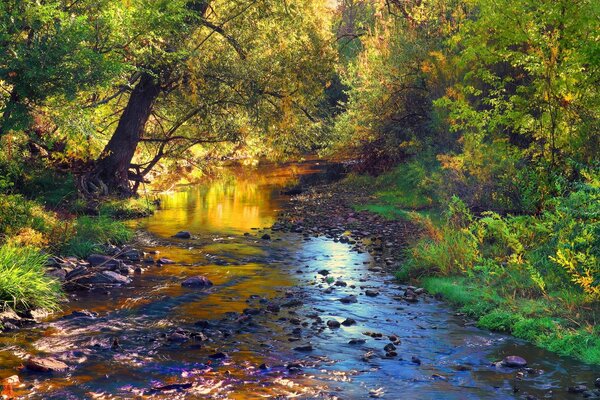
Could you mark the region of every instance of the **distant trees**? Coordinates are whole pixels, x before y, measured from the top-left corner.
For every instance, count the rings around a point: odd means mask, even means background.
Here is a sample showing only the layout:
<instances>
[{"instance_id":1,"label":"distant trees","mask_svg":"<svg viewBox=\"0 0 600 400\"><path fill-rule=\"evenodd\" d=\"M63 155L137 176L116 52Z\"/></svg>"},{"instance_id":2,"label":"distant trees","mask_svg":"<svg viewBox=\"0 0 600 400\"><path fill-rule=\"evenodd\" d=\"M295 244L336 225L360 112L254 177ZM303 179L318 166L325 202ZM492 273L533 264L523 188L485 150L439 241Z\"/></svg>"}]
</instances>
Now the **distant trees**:
<instances>
[{"instance_id":1,"label":"distant trees","mask_svg":"<svg viewBox=\"0 0 600 400\"><path fill-rule=\"evenodd\" d=\"M599 160L600 136L599 70L600 6L596 1L482 0L439 0L375 1L369 3L376 8L368 34L360 38L362 50L342 73L344 83L349 87L347 109L336 121L336 132L349 143L357 143L356 151L363 159L366 170L377 172L413 155L428 153L435 155L456 185L453 190L465 197L469 204L501 210L534 211L556 188L553 182L559 174L568 178L577 173L576 163L588 165Z\"/></svg>"}]
</instances>

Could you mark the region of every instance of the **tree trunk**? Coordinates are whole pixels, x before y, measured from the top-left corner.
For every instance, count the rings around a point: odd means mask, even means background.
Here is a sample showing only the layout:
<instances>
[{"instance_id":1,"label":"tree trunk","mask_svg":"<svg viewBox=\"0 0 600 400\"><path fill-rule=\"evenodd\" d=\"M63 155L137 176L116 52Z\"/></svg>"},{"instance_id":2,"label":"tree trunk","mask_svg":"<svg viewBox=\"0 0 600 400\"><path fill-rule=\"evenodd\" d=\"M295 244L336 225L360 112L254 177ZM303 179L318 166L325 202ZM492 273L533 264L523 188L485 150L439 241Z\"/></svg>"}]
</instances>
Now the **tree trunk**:
<instances>
[{"instance_id":1,"label":"tree trunk","mask_svg":"<svg viewBox=\"0 0 600 400\"><path fill-rule=\"evenodd\" d=\"M126 107L121 116L117 127L113 135L103 151L97 163L93 174L96 181L106 186L102 190L112 194L117 194L127 196L133 194L129 182L128 172L136 149L154 105L161 91L160 83L148 73L144 72L131 94Z\"/></svg>"}]
</instances>

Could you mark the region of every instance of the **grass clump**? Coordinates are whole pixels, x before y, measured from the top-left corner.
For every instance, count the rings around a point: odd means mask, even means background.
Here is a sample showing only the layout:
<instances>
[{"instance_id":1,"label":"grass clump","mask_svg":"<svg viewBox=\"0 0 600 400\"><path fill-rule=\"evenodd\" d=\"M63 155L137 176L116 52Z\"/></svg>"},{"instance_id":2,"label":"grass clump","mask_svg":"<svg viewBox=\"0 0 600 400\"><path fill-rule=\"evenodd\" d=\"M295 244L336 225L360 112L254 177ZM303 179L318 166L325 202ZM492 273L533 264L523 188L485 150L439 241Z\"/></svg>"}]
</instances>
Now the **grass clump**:
<instances>
[{"instance_id":1,"label":"grass clump","mask_svg":"<svg viewBox=\"0 0 600 400\"><path fill-rule=\"evenodd\" d=\"M29 247L19 247L11 245L1 245L0 250L0 300L2 309L10 308L16 311L25 311L31 309L43 309L52 311L59 309L59 302L62 296L61 287L59 282L45 275L47 256L43 254L37 249Z\"/></svg>"},{"instance_id":2,"label":"grass clump","mask_svg":"<svg viewBox=\"0 0 600 400\"><path fill-rule=\"evenodd\" d=\"M112 219L106 216L90 217L92 216L82 216L77 219L75 225L75 235L68 241L64 245L61 250L61 254L85 258L91 254L102 250L102 245L107 244L122 245L131 239L133 235L132 231L121 222Z\"/></svg>"},{"instance_id":3,"label":"grass clump","mask_svg":"<svg viewBox=\"0 0 600 400\"><path fill-rule=\"evenodd\" d=\"M139 218L151 215L156 211L156 205L147 198L129 198L131 199L110 200L101 204L99 208L99 215L106 216L116 219L128 219Z\"/></svg>"}]
</instances>

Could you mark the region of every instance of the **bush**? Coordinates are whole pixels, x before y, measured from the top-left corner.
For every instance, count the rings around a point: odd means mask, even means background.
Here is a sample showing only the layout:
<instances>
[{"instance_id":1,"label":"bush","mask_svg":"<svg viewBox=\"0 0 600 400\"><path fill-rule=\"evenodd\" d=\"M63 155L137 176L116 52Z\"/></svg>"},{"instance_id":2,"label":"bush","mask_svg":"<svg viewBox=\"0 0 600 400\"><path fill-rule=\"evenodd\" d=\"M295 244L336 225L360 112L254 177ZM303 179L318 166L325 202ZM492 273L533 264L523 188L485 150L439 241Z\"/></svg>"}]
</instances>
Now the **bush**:
<instances>
[{"instance_id":1,"label":"bush","mask_svg":"<svg viewBox=\"0 0 600 400\"><path fill-rule=\"evenodd\" d=\"M0 235L6 238L16 235L23 229L31 229L44 234L50 234L52 230L57 227L58 221L54 213L46 211L37 203L25 199L20 195L0 195Z\"/></svg>"},{"instance_id":2,"label":"bush","mask_svg":"<svg viewBox=\"0 0 600 400\"><path fill-rule=\"evenodd\" d=\"M9 245L2 245L0 249L0 301L3 308L9 307L17 311L22 311L39 308L49 310L58 310L61 297L61 286L59 282L45 275L45 264L48 258L36 249L28 247L20 247Z\"/></svg>"}]
</instances>

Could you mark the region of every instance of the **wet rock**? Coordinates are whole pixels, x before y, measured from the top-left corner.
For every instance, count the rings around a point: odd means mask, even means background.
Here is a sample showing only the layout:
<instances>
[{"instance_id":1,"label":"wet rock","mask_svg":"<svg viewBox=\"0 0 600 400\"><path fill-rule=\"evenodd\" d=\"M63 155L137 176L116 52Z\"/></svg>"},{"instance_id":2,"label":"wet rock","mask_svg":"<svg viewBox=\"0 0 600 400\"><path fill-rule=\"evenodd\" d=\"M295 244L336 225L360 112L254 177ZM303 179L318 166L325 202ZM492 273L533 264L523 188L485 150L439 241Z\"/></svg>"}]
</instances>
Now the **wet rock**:
<instances>
[{"instance_id":1,"label":"wet rock","mask_svg":"<svg viewBox=\"0 0 600 400\"><path fill-rule=\"evenodd\" d=\"M421 365L422 362L421 361L418 357L414 356L411 357L411 362L418 365Z\"/></svg>"},{"instance_id":2,"label":"wet rock","mask_svg":"<svg viewBox=\"0 0 600 400\"><path fill-rule=\"evenodd\" d=\"M389 337L388 335L388 339L391 340L389 341L395 344L399 344L400 343L400 339L396 336L394 335L390 335Z\"/></svg>"},{"instance_id":3,"label":"wet rock","mask_svg":"<svg viewBox=\"0 0 600 400\"><path fill-rule=\"evenodd\" d=\"M46 358L38 357L30 357L26 363L26 367L30 370L38 372L61 372L65 371L69 369L68 365L63 362L56 359L50 357Z\"/></svg>"},{"instance_id":4,"label":"wet rock","mask_svg":"<svg viewBox=\"0 0 600 400\"><path fill-rule=\"evenodd\" d=\"M282 303L282 307L289 308L297 307L303 305L303 303L301 300L297 299L293 299L289 301L283 304Z\"/></svg>"},{"instance_id":5,"label":"wet rock","mask_svg":"<svg viewBox=\"0 0 600 400\"><path fill-rule=\"evenodd\" d=\"M165 257L161 258L157 261L157 264L162 265L176 264L174 263L176 262L168 258L163 258Z\"/></svg>"},{"instance_id":6,"label":"wet rock","mask_svg":"<svg viewBox=\"0 0 600 400\"><path fill-rule=\"evenodd\" d=\"M567 390L569 393L578 394L586 392L588 389L586 385L580 384L581 385L569 386Z\"/></svg>"},{"instance_id":7,"label":"wet rock","mask_svg":"<svg viewBox=\"0 0 600 400\"><path fill-rule=\"evenodd\" d=\"M263 240L271 240L271 236L268 234L266 233L262 235L261 238Z\"/></svg>"},{"instance_id":8,"label":"wet rock","mask_svg":"<svg viewBox=\"0 0 600 400\"><path fill-rule=\"evenodd\" d=\"M346 318L342 323L343 326L351 326L356 324L357 323L356 320L355 320L351 318Z\"/></svg>"},{"instance_id":9,"label":"wet rock","mask_svg":"<svg viewBox=\"0 0 600 400\"><path fill-rule=\"evenodd\" d=\"M175 332L171 334L170 334L167 339L168 341L173 342L180 343L185 342L189 340L189 337L183 333L181 332Z\"/></svg>"},{"instance_id":10,"label":"wet rock","mask_svg":"<svg viewBox=\"0 0 600 400\"><path fill-rule=\"evenodd\" d=\"M600 378L598 378L594 381L596 382L594 383L596 388L600 388Z\"/></svg>"},{"instance_id":11,"label":"wet rock","mask_svg":"<svg viewBox=\"0 0 600 400\"><path fill-rule=\"evenodd\" d=\"M357 299L355 295L350 295L339 299L339 301L345 304L357 303L358 300Z\"/></svg>"},{"instance_id":12,"label":"wet rock","mask_svg":"<svg viewBox=\"0 0 600 400\"><path fill-rule=\"evenodd\" d=\"M365 291L365 295L369 297L375 297L379 295L379 292L375 290L368 289Z\"/></svg>"},{"instance_id":13,"label":"wet rock","mask_svg":"<svg viewBox=\"0 0 600 400\"><path fill-rule=\"evenodd\" d=\"M219 352L209 355L209 358L214 359L223 359L228 358L228 355L226 353L222 352Z\"/></svg>"},{"instance_id":14,"label":"wet rock","mask_svg":"<svg viewBox=\"0 0 600 400\"><path fill-rule=\"evenodd\" d=\"M307 345L303 345L295 347L294 346L294 350L301 352L309 352L313 351L313 346L310 344L305 344Z\"/></svg>"},{"instance_id":15,"label":"wet rock","mask_svg":"<svg viewBox=\"0 0 600 400\"><path fill-rule=\"evenodd\" d=\"M46 271L45 274L50 277L62 282L66 280L67 272L65 269L59 268L51 268Z\"/></svg>"},{"instance_id":16,"label":"wet rock","mask_svg":"<svg viewBox=\"0 0 600 400\"><path fill-rule=\"evenodd\" d=\"M258 369L263 370L267 370L269 368L267 364L265 363L263 363L259 365L258 368Z\"/></svg>"},{"instance_id":17,"label":"wet rock","mask_svg":"<svg viewBox=\"0 0 600 400\"><path fill-rule=\"evenodd\" d=\"M112 271L102 271L99 273L97 273L85 279L78 281L84 283L99 284L118 285L127 284L131 283L131 279L116 272Z\"/></svg>"},{"instance_id":18,"label":"wet rock","mask_svg":"<svg viewBox=\"0 0 600 400\"><path fill-rule=\"evenodd\" d=\"M170 391L175 391L179 392L188 389L189 389L194 385L191 383L177 383L173 384L170 384L154 386L153 388L148 391L145 391L144 394L150 395L162 392Z\"/></svg>"},{"instance_id":19,"label":"wet rock","mask_svg":"<svg viewBox=\"0 0 600 400\"><path fill-rule=\"evenodd\" d=\"M142 252L136 249L130 249L132 250L128 250L121 255L122 256L120 257L133 262L137 262L141 261L143 255Z\"/></svg>"},{"instance_id":20,"label":"wet rock","mask_svg":"<svg viewBox=\"0 0 600 400\"><path fill-rule=\"evenodd\" d=\"M68 280L72 280L81 276L85 276L88 272L88 268L84 266L77 266L72 270L65 275L65 279Z\"/></svg>"},{"instance_id":21,"label":"wet rock","mask_svg":"<svg viewBox=\"0 0 600 400\"><path fill-rule=\"evenodd\" d=\"M384 350L387 352L390 352L396 350L396 346L394 344L390 343L384 346Z\"/></svg>"},{"instance_id":22,"label":"wet rock","mask_svg":"<svg viewBox=\"0 0 600 400\"><path fill-rule=\"evenodd\" d=\"M335 286L342 287L346 287L347 285L347 283L343 281L339 280L335 282Z\"/></svg>"},{"instance_id":23,"label":"wet rock","mask_svg":"<svg viewBox=\"0 0 600 400\"><path fill-rule=\"evenodd\" d=\"M180 231L173 235L174 238L183 239L191 239L191 233L188 231Z\"/></svg>"},{"instance_id":24,"label":"wet rock","mask_svg":"<svg viewBox=\"0 0 600 400\"><path fill-rule=\"evenodd\" d=\"M364 339L360 339L352 338L354 339L349 339L351 340L347 343L351 345L365 344L366 342L366 340Z\"/></svg>"},{"instance_id":25,"label":"wet rock","mask_svg":"<svg viewBox=\"0 0 600 400\"><path fill-rule=\"evenodd\" d=\"M321 269L323 270L319 270L318 273L319 274L323 276L325 276L329 275L330 272L326 269Z\"/></svg>"},{"instance_id":26,"label":"wet rock","mask_svg":"<svg viewBox=\"0 0 600 400\"><path fill-rule=\"evenodd\" d=\"M109 256L97 254L92 254L87 258L87 262L91 265L95 267L101 266L107 269L114 269L119 268L122 264L122 262Z\"/></svg>"},{"instance_id":27,"label":"wet rock","mask_svg":"<svg viewBox=\"0 0 600 400\"><path fill-rule=\"evenodd\" d=\"M335 329L340 327L340 323L336 320L328 320L327 322L327 326L332 329Z\"/></svg>"},{"instance_id":28,"label":"wet rock","mask_svg":"<svg viewBox=\"0 0 600 400\"><path fill-rule=\"evenodd\" d=\"M523 358L519 356L507 356L502 360L501 365L505 367L512 368L522 368L526 366L527 366L527 361Z\"/></svg>"},{"instance_id":29,"label":"wet rock","mask_svg":"<svg viewBox=\"0 0 600 400\"><path fill-rule=\"evenodd\" d=\"M97 313L86 310L82 309L84 310L76 310L71 313L70 316L76 318L88 318L92 319L96 318L98 314Z\"/></svg>"},{"instance_id":30,"label":"wet rock","mask_svg":"<svg viewBox=\"0 0 600 400\"><path fill-rule=\"evenodd\" d=\"M207 278L203 276L194 276L196 277L191 277L184 280L181 284L183 287L198 288L202 288L209 287L213 286L213 283Z\"/></svg>"},{"instance_id":31,"label":"wet rock","mask_svg":"<svg viewBox=\"0 0 600 400\"><path fill-rule=\"evenodd\" d=\"M243 310L243 313L247 315L256 315L260 314L261 310L262 309L254 308L247 308Z\"/></svg>"},{"instance_id":32,"label":"wet rock","mask_svg":"<svg viewBox=\"0 0 600 400\"><path fill-rule=\"evenodd\" d=\"M206 329L210 327L210 325L209 321L205 320L201 320L197 321L193 324L203 329Z\"/></svg>"}]
</instances>

